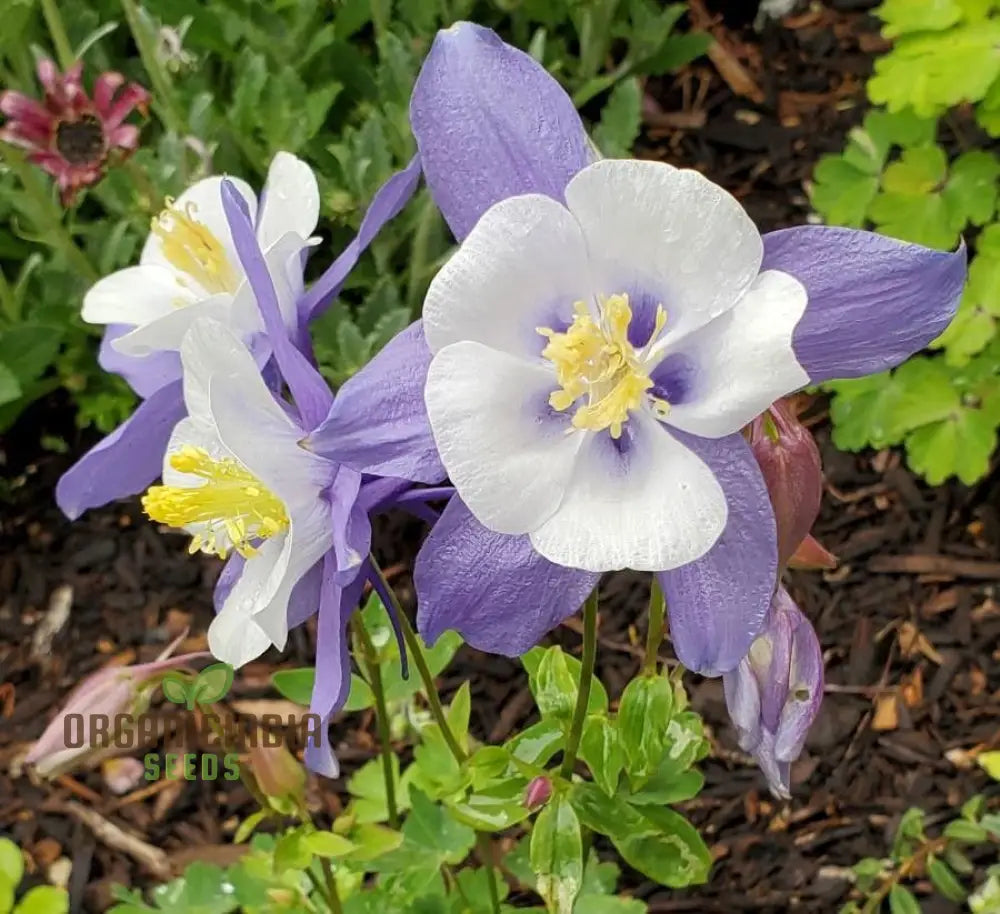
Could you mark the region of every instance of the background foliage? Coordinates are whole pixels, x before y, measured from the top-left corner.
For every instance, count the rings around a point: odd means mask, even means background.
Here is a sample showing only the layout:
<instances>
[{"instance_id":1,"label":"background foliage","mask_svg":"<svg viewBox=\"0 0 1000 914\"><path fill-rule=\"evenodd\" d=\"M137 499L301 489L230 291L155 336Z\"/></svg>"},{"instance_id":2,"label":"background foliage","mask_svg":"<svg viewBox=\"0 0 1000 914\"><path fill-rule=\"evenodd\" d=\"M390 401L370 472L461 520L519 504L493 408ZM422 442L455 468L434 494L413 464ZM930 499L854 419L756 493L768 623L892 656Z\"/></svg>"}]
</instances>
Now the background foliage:
<instances>
[{"instance_id":1,"label":"background foliage","mask_svg":"<svg viewBox=\"0 0 1000 914\"><path fill-rule=\"evenodd\" d=\"M640 75L665 72L698 55L707 46L704 36L673 34L685 5L634 0L337 0L332 4L319 0L213 0L162 0L146 10L131 0L95 0L65 5L64 21L52 16L53 2L9 0L0 37L0 84L37 96L34 60L60 50L56 36L65 31L61 57L83 56L88 84L104 69L116 69L153 91L152 120L144 126L142 148L64 214L46 177L27 165L17 150L0 145L0 430L10 425L27 404L62 385L75 401L78 423L109 430L128 415L135 401L124 383L99 371L95 358L99 329L79 321L81 296L96 277L135 262L152 217L187 185L210 172L239 175L259 189L272 154L284 148L306 159L318 173L322 195L321 246L312 259L318 273L348 242L377 187L414 154L406 113L413 80L437 29L461 18L492 26L545 63L584 109L606 154L626 155L640 130ZM418 312L427 283L446 254L450 236L424 193L376 240L336 305L315 326L316 351L327 377L341 383Z\"/></svg>"},{"instance_id":2,"label":"background foliage","mask_svg":"<svg viewBox=\"0 0 1000 914\"><path fill-rule=\"evenodd\" d=\"M855 227L868 226L896 238L951 251L964 239L974 254L958 317L933 345L938 354L915 357L892 373L830 384L835 444L848 450L904 444L910 465L935 485L953 475L970 484L987 473L1000 424L1000 222L996 221L1000 164L991 139L1000 136L1000 60L994 50L1000 34L1000 5L992 0L943 0L933 3L887 0L877 11L884 23L883 33L894 40L893 48L877 61L867 92L877 107L851 135L844 153L822 159L816 169L812 204L829 223Z\"/></svg>"}]
</instances>

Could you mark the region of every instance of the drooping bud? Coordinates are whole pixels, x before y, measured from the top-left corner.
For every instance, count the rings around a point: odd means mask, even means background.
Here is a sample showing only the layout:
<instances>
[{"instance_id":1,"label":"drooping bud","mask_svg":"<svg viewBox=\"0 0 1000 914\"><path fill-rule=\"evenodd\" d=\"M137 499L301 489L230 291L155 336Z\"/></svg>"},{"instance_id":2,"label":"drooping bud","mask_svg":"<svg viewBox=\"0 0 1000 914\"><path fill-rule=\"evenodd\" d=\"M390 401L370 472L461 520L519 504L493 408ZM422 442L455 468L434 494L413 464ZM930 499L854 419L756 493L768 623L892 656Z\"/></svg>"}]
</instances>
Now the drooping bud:
<instances>
[{"instance_id":1,"label":"drooping bud","mask_svg":"<svg viewBox=\"0 0 1000 914\"><path fill-rule=\"evenodd\" d=\"M800 544L788 562L789 567L793 569L813 570L822 569L827 570L835 568L837 564L837 557L831 553L816 539L812 535L808 535Z\"/></svg>"},{"instance_id":2,"label":"drooping bud","mask_svg":"<svg viewBox=\"0 0 1000 914\"><path fill-rule=\"evenodd\" d=\"M535 810L545 805L551 797L552 793L552 783L550 779L544 776L538 776L529 783L526 789L523 801L524 807L530 810Z\"/></svg>"},{"instance_id":3,"label":"drooping bud","mask_svg":"<svg viewBox=\"0 0 1000 914\"><path fill-rule=\"evenodd\" d=\"M127 723L128 715L140 714L148 705L150 688L142 688L166 669L181 667L206 654L200 653L169 657L184 636L177 639L153 662L130 666L111 666L101 669L84 680L71 694L65 706L52 721L32 747L25 759L26 763L33 764L41 777L53 777L65 772L84 762L97 762L107 754L105 750L113 746L115 734Z\"/></svg>"},{"instance_id":4,"label":"drooping bud","mask_svg":"<svg viewBox=\"0 0 1000 914\"><path fill-rule=\"evenodd\" d=\"M264 745L258 744L249 749L249 765L258 786L266 796L277 799L288 799L298 802L302 801L306 784L306 770L284 745Z\"/></svg>"},{"instance_id":5,"label":"drooping bud","mask_svg":"<svg viewBox=\"0 0 1000 914\"><path fill-rule=\"evenodd\" d=\"M788 400L781 400L776 402L750 425L749 443L762 470L774 510L777 527L779 569L783 568L809 533L818 514L822 495L822 472L819 451L813 436L797 418Z\"/></svg>"},{"instance_id":6,"label":"drooping bud","mask_svg":"<svg viewBox=\"0 0 1000 914\"><path fill-rule=\"evenodd\" d=\"M790 798L790 766L801 752L809 728L819 710L823 692L823 660L819 641L812 626L784 589L779 587L771 606L765 628L752 644L747 655L736 669L724 676L724 687L729 714L739 733L741 749L754 755L768 781L772 793L783 798Z\"/></svg>"}]
</instances>

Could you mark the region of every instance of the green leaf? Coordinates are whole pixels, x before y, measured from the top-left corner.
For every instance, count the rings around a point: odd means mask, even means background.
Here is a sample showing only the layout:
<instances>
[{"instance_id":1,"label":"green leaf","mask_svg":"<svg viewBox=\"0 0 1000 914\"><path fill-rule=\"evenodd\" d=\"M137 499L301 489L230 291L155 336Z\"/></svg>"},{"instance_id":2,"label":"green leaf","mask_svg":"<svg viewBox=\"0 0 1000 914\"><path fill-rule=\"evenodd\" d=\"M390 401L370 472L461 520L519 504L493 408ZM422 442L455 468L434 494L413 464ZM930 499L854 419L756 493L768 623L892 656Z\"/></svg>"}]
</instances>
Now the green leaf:
<instances>
[{"instance_id":1,"label":"green leaf","mask_svg":"<svg viewBox=\"0 0 1000 914\"><path fill-rule=\"evenodd\" d=\"M985 828L976 822L965 819L956 819L949 823L943 831L943 836L951 840L969 844L978 844L988 840L988 834Z\"/></svg>"},{"instance_id":2,"label":"green leaf","mask_svg":"<svg viewBox=\"0 0 1000 914\"><path fill-rule=\"evenodd\" d=\"M577 694L577 684L569 671L563 651L558 647L552 647L545 651L534 678L533 692L540 714L544 717L552 717L565 722L569 721L573 713Z\"/></svg>"},{"instance_id":3,"label":"green leaf","mask_svg":"<svg viewBox=\"0 0 1000 914\"><path fill-rule=\"evenodd\" d=\"M302 840L309 852L316 856L326 858L333 858L346 856L356 850L356 845L347 838L329 831L317 831L305 835Z\"/></svg>"},{"instance_id":4,"label":"green leaf","mask_svg":"<svg viewBox=\"0 0 1000 914\"><path fill-rule=\"evenodd\" d=\"M891 914L921 914L921 910L919 904L913 894L906 888L896 883L892 888L889 894L889 907Z\"/></svg>"},{"instance_id":5,"label":"green leaf","mask_svg":"<svg viewBox=\"0 0 1000 914\"><path fill-rule=\"evenodd\" d=\"M64 332L63 328L49 324L23 323L3 330L0 334L0 364L6 367L22 386L27 385L41 377L57 355ZM3 402L2 382L0 382L0 402Z\"/></svg>"},{"instance_id":6,"label":"green leaf","mask_svg":"<svg viewBox=\"0 0 1000 914\"><path fill-rule=\"evenodd\" d=\"M468 751L468 733L471 710L471 697L470 684L467 679L462 684L452 700L447 712L447 719L453 734L464 751Z\"/></svg>"},{"instance_id":7,"label":"green leaf","mask_svg":"<svg viewBox=\"0 0 1000 914\"><path fill-rule=\"evenodd\" d=\"M5 877L13 889L20 885L24 870L24 862L22 854L18 846L8 838L0 838L0 876Z\"/></svg>"},{"instance_id":8,"label":"green leaf","mask_svg":"<svg viewBox=\"0 0 1000 914\"><path fill-rule=\"evenodd\" d=\"M811 203L827 222L848 227L861 228L865 224L868 210L879 189L879 177L860 170L840 155L830 155L822 157L814 170L814 182L811 192Z\"/></svg>"},{"instance_id":9,"label":"green leaf","mask_svg":"<svg viewBox=\"0 0 1000 914\"><path fill-rule=\"evenodd\" d=\"M14 402L21 398L23 393L20 383L12 370L7 366L0 362L0 405L8 403Z\"/></svg>"},{"instance_id":10,"label":"green leaf","mask_svg":"<svg viewBox=\"0 0 1000 914\"><path fill-rule=\"evenodd\" d=\"M672 805L686 801L696 796L704 785L704 777L700 771L688 770L677 773L671 772L669 777L660 778L658 772L638 791L629 796L630 801L637 805Z\"/></svg>"},{"instance_id":11,"label":"green leaf","mask_svg":"<svg viewBox=\"0 0 1000 914\"><path fill-rule=\"evenodd\" d=\"M12 909L14 904L16 885L11 882L8 876L0 872L0 914L8 914Z\"/></svg>"},{"instance_id":12,"label":"green leaf","mask_svg":"<svg viewBox=\"0 0 1000 914\"><path fill-rule=\"evenodd\" d=\"M640 132L641 124L641 102L642 90L638 79L633 77L624 80L614 87L602 111L600 121L593 131L593 140L606 157L619 158L628 157Z\"/></svg>"},{"instance_id":13,"label":"green leaf","mask_svg":"<svg viewBox=\"0 0 1000 914\"><path fill-rule=\"evenodd\" d=\"M347 786L348 791L354 798L351 802L351 810L360 824L388 821L388 810L385 789L384 773L381 760L376 758L363 765L348 779ZM397 756L393 755L390 762L395 786L397 805L401 811L409 808L410 796L407 778L400 778L399 760Z\"/></svg>"},{"instance_id":14,"label":"green leaf","mask_svg":"<svg viewBox=\"0 0 1000 914\"><path fill-rule=\"evenodd\" d=\"M997 180L1000 175L1000 163L993 153L982 150L971 150L962 154L952 163L949 177L942 194L947 206L951 228L958 232L962 231L968 223L979 226L985 225L993 217L997 203Z\"/></svg>"},{"instance_id":15,"label":"green leaf","mask_svg":"<svg viewBox=\"0 0 1000 914\"><path fill-rule=\"evenodd\" d=\"M227 663L216 663L205 668L198 674L192 687L189 691L189 707L193 701L205 706L223 698L228 692L232 684L234 676L234 668Z\"/></svg>"},{"instance_id":16,"label":"green leaf","mask_svg":"<svg viewBox=\"0 0 1000 914\"><path fill-rule=\"evenodd\" d=\"M637 899L597 895L582 895L578 899L573 910L575 914L644 914L648 909L645 903Z\"/></svg>"},{"instance_id":17,"label":"green leaf","mask_svg":"<svg viewBox=\"0 0 1000 914\"><path fill-rule=\"evenodd\" d=\"M351 839L356 846L351 856L353 861L364 862L376 859L397 849L403 841L403 835L399 832L379 824L363 823L351 830Z\"/></svg>"},{"instance_id":18,"label":"green leaf","mask_svg":"<svg viewBox=\"0 0 1000 914\"><path fill-rule=\"evenodd\" d=\"M567 797L560 793L538 815L531 833L530 854L531 866L537 877L537 890L553 914L572 914L574 902L580 890L583 876L583 847L579 821Z\"/></svg>"},{"instance_id":19,"label":"green leaf","mask_svg":"<svg viewBox=\"0 0 1000 914\"><path fill-rule=\"evenodd\" d=\"M565 741L565 733L560 723L553 719L547 719L530 726L512 738L506 745L513 758L529 767L536 768L546 765L563 746Z\"/></svg>"},{"instance_id":20,"label":"green leaf","mask_svg":"<svg viewBox=\"0 0 1000 914\"><path fill-rule=\"evenodd\" d=\"M962 408L946 420L921 427L908 435L905 442L908 459L912 468L923 475L931 485L939 485L952 474L961 481L970 485L982 478L988 469L990 458L996 445L997 420L980 408Z\"/></svg>"},{"instance_id":21,"label":"green leaf","mask_svg":"<svg viewBox=\"0 0 1000 914\"><path fill-rule=\"evenodd\" d=\"M829 382L824 386L835 393L829 413L834 424L833 439L836 446L844 450L855 451L870 446L881 448L901 442L901 436L895 423L895 409L904 391L887 372L851 380Z\"/></svg>"},{"instance_id":22,"label":"green leaf","mask_svg":"<svg viewBox=\"0 0 1000 914\"><path fill-rule=\"evenodd\" d=\"M956 0L922 0L918 4L908 0L885 0L876 12L885 24L882 34L891 39L911 32L928 31L943 31L958 23L962 18L962 11Z\"/></svg>"},{"instance_id":23,"label":"green leaf","mask_svg":"<svg viewBox=\"0 0 1000 914\"><path fill-rule=\"evenodd\" d=\"M649 676L644 675L632 680L627 686L620 702L617 721L621 744L624 752L626 770L632 783L637 786L642 784L658 767L663 757L668 726L673 706L673 690L670 681L663 675Z\"/></svg>"},{"instance_id":24,"label":"green leaf","mask_svg":"<svg viewBox=\"0 0 1000 914\"><path fill-rule=\"evenodd\" d=\"M536 682L539 668L547 653L552 650L562 652L563 660L572 677L574 684L578 685L580 678L582 666L579 659L571 655L563 653L559 647L550 648L536 647L519 657L529 675L529 685L534 695L537 686ZM588 712L607 710L608 706L608 698L606 690L600 680L596 676L592 679L587 708ZM573 700L575 705L576 694L574 689Z\"/></svg>"},{"instance_id":25,"label":"green leaf","mask_svg":"<svg viewBox=\"0 0 1000 914\"><path fill-rule=\"evenodd\" d=\"M972 914L1000 914L1000 877L996 873L989 875L987 879L969 898L969 907Z\"/></svg>"},{"instance_id":26,"label":"green leaf","mask_svg":"<svg viewBox=\"0 0 1000 914\"><path fill-rule=\"evenodd\" d=\"M609 837L625 861L648 877L668 887L677 888L705 882L711 865L711 855L695 828L683 817L671 810L649 807L637 810L620 797L610 798L594 784L574 784L570 796L575 810L585 826Z\"/></svg>"},{"instance_id":27,"label":"green leaf","mask_svg":"<svg viewBox=\"0 0 1000 914\"><path fill-rule=\"evenodd\" d=\"M175 673L167 673L161 681L161 685L165 699L177 704L187 704L188 688L188 682L182 675Z\"/></svg>"},{"instance_id":28,"label":"green leaf","mask_svg":"<svg viewBox=\"0 0 1000 914\"><path fill-rule=\"evenodd\" d=\"M579 748L579 756L586 763L592 774L596 783L610 796L616 792L621 771L624 764L624 756L619 737L617 725L604 714L590 714L585 721Z\"/></svg>"},{"instance_id":29,"label":"green leaf","mask_svg":"<svg viewBox=\"0 0 1000 914\"><path fill-rule=\"evenodd\" d=\"M270 810L260 809L251 814L244 820L240 824L232 839L234 844L240 844L246 841L261 822L268 818Z\"/></svg>"},{"instance_id":30,"label":"green leaf","mask_svg":"<svg viewBox=\"0 0 1000 914\"><path fill-rule=\"evenodd\" d=\"M443 863L458 864L467 856L475 842L475 834L472 829L455 821L442 806L433 803L425 794L414 788L411 792L412 809L404 824L402 831L404 839L436 853Z\"/></svg>"},{"instance_id":31,"label":"green leaf","mask_svg":"<svg viewBox=\"0 0 1000 914\"><path fill-rule=\"evenodd\" d=\"M13 914L67 914L70 906L70 901L68 893L65 889L49 886L37 886L28 891L15 908Z\"/></svg>"},{"instance_id":32,"label":"green leaf","mask_svg":"<svg viewBox=\"0 0 1000 914\"><path fill-rule=\"evenodd\" d=\"M983 98L1000 73L1000 57L995 50L1000 41L1000 21L992 19L987 21L958 25L945 32L918 33L901 37L889 54L876 58L874 75L868 83L868 95L874 103L887 105L890 111L898 111L911 106L919 116L933 116L964 101L977 101Z\"/></svg>"},{"instance_id":33,"label":"green leaf","mask_svg":"<svg viewBox=\"0 0 1000 914\"><path fill-rule=\"evenodd\" d=\"M477 790L462 800L449 802L448 807L456 819L473 828L485 831L500 831L526 819L531 814L522 801L528 782L524 777L513 777Z\"/></svg>"},{"instance_id":34,"label":"green leaf","mask_svg":"<svg viewBox=\"0 0 1000 914\"><path fill-rule=\"evenodd\" d=\"M299 705L309 707L315 680L315 668L308 667L290 670L279 670L272 674L271 679L272 684L282 697Z\"/></svg>"},{"instance_id":35,"label":"green leaf","mask_svg":"<svg viewBox=\"0 0 1000 914\"><path fill-rule=\"evenodd\" d=\"M955 902L964 902L968 894L965 888L947 864L939 858L932 857L928 860L927 871L928 875L937 891L946 898Z\"/></svg>"}]
</instances>

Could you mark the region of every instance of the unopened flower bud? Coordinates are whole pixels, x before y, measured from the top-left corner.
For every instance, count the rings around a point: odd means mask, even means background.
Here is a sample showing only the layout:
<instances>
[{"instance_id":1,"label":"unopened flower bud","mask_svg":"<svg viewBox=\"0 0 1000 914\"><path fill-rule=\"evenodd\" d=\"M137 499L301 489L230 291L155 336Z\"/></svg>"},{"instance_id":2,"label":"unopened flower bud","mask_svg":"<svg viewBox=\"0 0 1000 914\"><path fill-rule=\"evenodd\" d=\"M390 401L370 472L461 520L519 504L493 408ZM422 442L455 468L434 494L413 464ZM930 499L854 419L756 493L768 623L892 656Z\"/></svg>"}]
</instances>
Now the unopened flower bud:
<instances>
[{"instance_id":1,"label":"unopened flower bud","mask_svg":"<svg viewBox=\"0 0 1000 914\"><path fill-rule=\"evenodd\" d=\"M801 752L809 728L819 710L823 692L823 665L821 649L814 629L783 588L779 588L773 600L764 629L751 645L747 655L736 669L724 677L725 696L730 716L738 731L742 749L753 754L767 779L772 793L783 798L790 797L790 766Z\"/></svg>"},{"instance_id":2,"label":"unopened flower bud","mask_svg":"<svg viewBox=\"0 0 1000 914\"><path fill-rule=\"evenodd\" d=\"M779 568L783 568L809 533L818 514L822 495L822 472L819 451L813 436L797 418L788 400L776 402L750 425L749 442L762 471L774 510L777 530Z\"/></svg>"},{"instance_id":3,"label":"unopened flower bud","mask_svg":"<svg viewBox=\"0 0 1000 914\"><path fill-rule=\"evenodd\" d=\"M837 558L812 536L808 534L788 561L789 568L811 570L823 569L827 570L835 568L837 564Z\"/></svg>"},{"instance_id":4,"label":"unopened flower bud","mask_svg":"<svg viewBox=\"0 0 1000 914\"><path fill-rule=\"evenodd\" d=\"M530 810L535 810L545 805L551 797L552 793L552 782L548 777L540 776L533 779L528 785L526 789L523 801L523 805Z\"/></svg>"},{"instance_id":5,"label":"unopened flower bud","mask_svg":"<svg viewBox=\"0 0 1000 914\"><path fill-rule=\"evenodd\" d=\"M306 782L306 770L284 745L268 746L258 745L251 748L249 752L249 764L254 777L261 791L268 797L298 800L303 799Z\"/></svg>"},{"instance_id":6,"label":"unopened flower bud","mask_svg":"<svg viewBox=\"0 0 1000 914\"><path fill-rule=\"evenodd\" d=\"M107 753L103 750L113 745L115 735L123 721L123 715L132 715L145 710L149 692L141 687L164 670L183 666L204 653L169 657L181 639L177 638L154 662L138 665L105 667L87 678L72 692L64 708L52 721L30 750L24 761L34 765L41 777L52 777L65 772L86 761L95 762Z\"/></svg>"}]
</instances>

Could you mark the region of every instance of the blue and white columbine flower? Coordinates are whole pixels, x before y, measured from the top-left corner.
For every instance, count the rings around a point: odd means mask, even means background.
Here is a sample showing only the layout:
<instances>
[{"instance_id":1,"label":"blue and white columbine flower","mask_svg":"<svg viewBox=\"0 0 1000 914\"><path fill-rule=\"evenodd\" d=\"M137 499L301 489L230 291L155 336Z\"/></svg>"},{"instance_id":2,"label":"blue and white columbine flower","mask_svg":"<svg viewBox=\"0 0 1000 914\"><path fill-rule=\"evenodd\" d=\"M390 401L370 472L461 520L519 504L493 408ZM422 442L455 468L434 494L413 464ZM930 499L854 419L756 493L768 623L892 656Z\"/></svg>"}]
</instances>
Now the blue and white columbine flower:
<instances>
[{"instance_id":1,"label":"blue and white columbine flower","mask_svg":"<svg viewBox=\"0 0 1000 914\"><path fill-rule=\"evenodd\" d=\"M187 328L199 317L210 317L232 328L243 339L263 329L247 277L236 252L219 191L223 178L214 175L194 183L154 218L138 264L101 278L84 297L82 317L87 322L128 327L109 346L124 356L146 356L160 351L178 351ZM286 152L278 152L272 160L260 201L247 183L235 178L227 179L246 202L258 240L275 282L283 314L290 327L296 326L295 305L303 290L303 249L310 245L319 215L319 189L314 174L306 163Z\"/></svg>"},{"instance_id":2,"label":"blue and white columbine flower","mask_svg":"<svg viewBox=\"0 0 1000 914\"><path fill-rule=\"evenodd\" d=\"M413 90L411 121L428 189L462 246L430 288L423 321L386 347L409 364L394 368L394 401L411 401L422 378L435 440L457 491L420 551L414 573L420 631L429 639L451 627L480 649L517 655L577 608L604 570L628 566L656 571L668 601L672 642L683 664L708 675L735 669L764 623L778 578L775 518L761 472L740 430L774 400L807 383L874 373L898 364L938 335L954 315L965 273L965 252L942 253L859 231L805 225L761 236L731 196L697 174L643 161L598 161L570 98L536 61L479 26L461 22L438 35ZM420 423L414 418L409 439L421 440ZM413 341L422 326L427 347Z\"/></svg>"}]
</instances>

